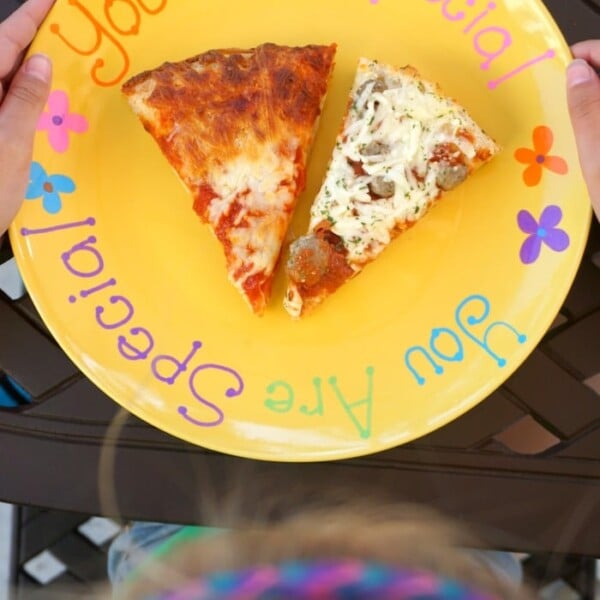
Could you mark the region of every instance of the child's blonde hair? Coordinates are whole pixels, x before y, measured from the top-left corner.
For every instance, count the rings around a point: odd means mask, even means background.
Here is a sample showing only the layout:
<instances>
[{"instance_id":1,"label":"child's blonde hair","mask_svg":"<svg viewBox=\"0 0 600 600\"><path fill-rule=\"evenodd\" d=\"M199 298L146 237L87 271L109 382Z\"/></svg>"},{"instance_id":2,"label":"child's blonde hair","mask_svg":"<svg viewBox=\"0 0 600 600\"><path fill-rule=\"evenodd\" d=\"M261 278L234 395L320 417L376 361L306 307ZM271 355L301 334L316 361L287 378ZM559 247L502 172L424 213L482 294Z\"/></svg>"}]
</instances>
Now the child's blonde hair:
<instances>
[{"instance_id":1,"label":"child's blonde hair","mask_svg":"<svg viewBox=\"0 0 600 600\"><path fill-rule=\"evenodd\" d=\"M520 600L530 598L529 593L514 583L498 575L472 552L464 549L475 547L476 541L465 530L432 511L417 506L379 505L350 503L343 506L322 507L304 511L284 520L270 524L248 525L212 537L186 542L167 556L149 560L139 572L135 581L124 586L116 597L125 600L139 600L150 594L175 588L199 577L221 572L230 572L261 565L271 565L293 560L334 559L357 559L391 567L425 570L442 577L452 579L499 598Z\"/></svg>"}]
</instances>

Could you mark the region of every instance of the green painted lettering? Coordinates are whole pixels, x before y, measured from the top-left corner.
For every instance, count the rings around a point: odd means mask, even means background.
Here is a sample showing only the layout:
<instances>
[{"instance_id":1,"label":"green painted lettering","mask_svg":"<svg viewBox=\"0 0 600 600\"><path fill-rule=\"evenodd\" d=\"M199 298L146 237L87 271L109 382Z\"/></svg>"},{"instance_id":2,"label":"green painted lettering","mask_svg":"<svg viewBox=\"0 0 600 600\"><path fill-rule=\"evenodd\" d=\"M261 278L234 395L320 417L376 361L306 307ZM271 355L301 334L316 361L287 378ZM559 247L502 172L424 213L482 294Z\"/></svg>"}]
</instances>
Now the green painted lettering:
<instances>
[{"instance_id":1,"label":"green painted lettering","mask_svg":"<svg viewBox=\"0 0 600 600\"><path fill-rule=\"evenodd\" d=\"M292 386L283 381L278 381L269 385L266 390L269 395L275 394L281 387L287 396L278 400L269 396L265 401L265 406L270 410L282 414L289 412L293 408L294 400L294 391Z\"/></svg>"},{"instance_id":2,"label":"green painted lettering","mask_svg":"<svg viewBox=\"0 0 600 600\"><path fill-rule=\"evenodd\" d=\"M366 368L367 380L367 393L366 397L357 401L352 403L348 403L338 386L336 377L330 377L328 381L345 411L356 428L361 438L368 439L371 435L372 430L371 426L372 418L373 390L373 382L375 369L371 367Z\"/></svg>"},{"instance_id":3,"label":"green painted lettering","mask_svg":"<svg viewBox=\"0 0 600 600\"><path fill-rule=\"evenodd\" d=\"M315 389L317 401L316 406L312 409L305 405L300 408L300 412L308 416L323 416L323 400L321 384L322 380L318 377L313 379L313 385Z\"/></svg>"}]
</instances>

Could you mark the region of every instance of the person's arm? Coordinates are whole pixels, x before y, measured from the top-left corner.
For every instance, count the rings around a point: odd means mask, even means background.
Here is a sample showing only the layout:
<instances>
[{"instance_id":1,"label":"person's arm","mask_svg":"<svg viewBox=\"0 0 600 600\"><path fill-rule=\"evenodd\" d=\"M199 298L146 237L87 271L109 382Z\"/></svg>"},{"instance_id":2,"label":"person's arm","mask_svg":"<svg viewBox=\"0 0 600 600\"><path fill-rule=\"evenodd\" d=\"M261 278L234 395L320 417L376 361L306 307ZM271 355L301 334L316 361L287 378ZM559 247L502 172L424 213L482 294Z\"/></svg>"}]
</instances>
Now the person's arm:
<instances>
[{"instance_id":1,"label":"person's arm","mask_svg":"<svg viewBox=\"0 0 600 600\"><path fill-rule=\"evenodd\" d=\"M29 0L0 25L0 236L4 233L17 213L23 201L29 176L35 130L40 115L45 105L50 90L51 74L51 62L45 55L33 55L21 65L24 52L35 36L39 27L55 0Z\"/></svg>"},{"instance_id":2,"label":"person's arm","mask_svg":"<svg viewBox=\"0 0 600 600\"><path fill-rule=\"evenodd\" d=\"M600 221L600 79L596 73L595 69L600 67L600 40L591 40L576 44L571 48L575 59L567 69L567 94L570 116L576 139L580 163L596 216Z\"/></svg>"}]
</instances>

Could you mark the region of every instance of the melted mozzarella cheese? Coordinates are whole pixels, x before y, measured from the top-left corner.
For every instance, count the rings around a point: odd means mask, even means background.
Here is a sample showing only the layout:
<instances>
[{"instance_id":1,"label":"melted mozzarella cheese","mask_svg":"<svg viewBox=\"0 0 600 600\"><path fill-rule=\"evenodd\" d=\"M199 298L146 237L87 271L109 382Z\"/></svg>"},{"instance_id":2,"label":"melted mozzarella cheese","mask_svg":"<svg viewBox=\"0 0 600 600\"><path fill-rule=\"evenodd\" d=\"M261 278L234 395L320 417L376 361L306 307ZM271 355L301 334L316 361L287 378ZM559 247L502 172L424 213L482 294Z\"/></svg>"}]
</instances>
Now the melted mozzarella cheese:
<instances>
[{"instance_id":1,"label":"melted mozzarella cheese","mask_svg":"<svg viewBox=\"0 0 600 600\"><path fill-rule=\"evenodd\" d=\"M213 227L218 227L219 221L229 215L236 200L240 202L241 208L227 230L227 237L231 243L230 274L244 267L242 276L235 282L241 285L246 279L258 273L272 274L295 200L295 191L288 183L294 181L297 167L293 160L282 160L281 154L276 149L265 146L264 151L259 153L256 159L250 160L242 155L226 162L220 170L216 169L211 175L211 186L217 196L210 202L208 218ZM296 140L291 151L291 156L295 156L298 143Z\"/></svg>"},{"instance_id":2,"label":"melted mozzarella cheese","mask_svg":"<svg viewBox=\"0 0 600 600\"><path fill-rule=\"evenodd\" d=\"M464 109L451 100L443 97L433 85L398 70L361 58L351 96L352 102L342 131L339 135L326 177L311 210L310 232L325 221L329 221L331 230L341 238L348 252L347 261L359 271L361 265L377 256L390 241L394 231L399 225L419 219L441 192L436 181L441 163L430 161L438 145L451 142L456 145L469 161L478 153L475 144L480 142L483 134ZM373 199L369 187L376 177L393 183L394 191L390 197ZM457 136L459 130L474 132L473 141L467 136ZM366 147L374 145L383 151L376 153Z\"/></svg>"}]
</instances>

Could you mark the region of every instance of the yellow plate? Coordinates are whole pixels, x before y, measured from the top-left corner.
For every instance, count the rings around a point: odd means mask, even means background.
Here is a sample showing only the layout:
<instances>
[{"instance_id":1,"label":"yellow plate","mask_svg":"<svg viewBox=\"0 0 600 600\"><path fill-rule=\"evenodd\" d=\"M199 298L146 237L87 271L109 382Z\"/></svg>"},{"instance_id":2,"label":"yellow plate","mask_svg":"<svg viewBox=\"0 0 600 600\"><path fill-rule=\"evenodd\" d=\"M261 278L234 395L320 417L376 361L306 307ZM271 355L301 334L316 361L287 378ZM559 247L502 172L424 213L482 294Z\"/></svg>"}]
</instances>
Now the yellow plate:
<instances>
[{"instance_id":1,"label":"yellow plate","mask_svg":"<svg viewBox=\"0 0 600 600\"><path fill-rule=\"evenodd\" d=\"M467 411L499 386L527 357L552 322L572 282L582 254L590 219L589 203L578 167L565 101L564 72L570 53L555 24L539 0L305 0L295 3L278 0L127 0L111 1L59 0L32 48L49 54L56 64L53 92L37 135L28 199L11 230L16 256L32 298L62 347L87 376L125 408L153 425L194 444L245 457L286 461L328 460L377 452L428 433ZM503 154L448 197L416 227L401 236L384 255L305 320L293 323L282 309L283 278L280 272L271 305L263 319L254 317L226 278L221 248L193 213L191 200L120 94L119 84L138 71L218 47L251 47L267 41L291 45L338 42L337 65L310 165L307 190L298 206L291 235L302 233L337 132L359 56L399 65L410 63L460 101L503 147Z\"/></svg>"}]
</instances>

